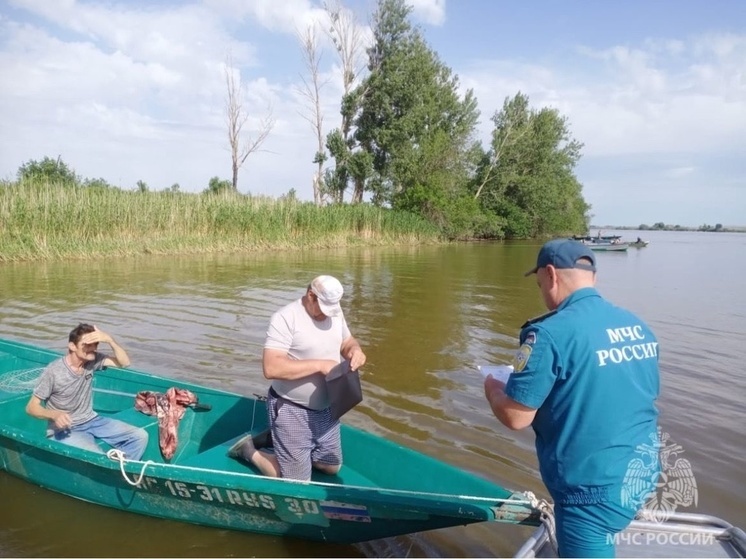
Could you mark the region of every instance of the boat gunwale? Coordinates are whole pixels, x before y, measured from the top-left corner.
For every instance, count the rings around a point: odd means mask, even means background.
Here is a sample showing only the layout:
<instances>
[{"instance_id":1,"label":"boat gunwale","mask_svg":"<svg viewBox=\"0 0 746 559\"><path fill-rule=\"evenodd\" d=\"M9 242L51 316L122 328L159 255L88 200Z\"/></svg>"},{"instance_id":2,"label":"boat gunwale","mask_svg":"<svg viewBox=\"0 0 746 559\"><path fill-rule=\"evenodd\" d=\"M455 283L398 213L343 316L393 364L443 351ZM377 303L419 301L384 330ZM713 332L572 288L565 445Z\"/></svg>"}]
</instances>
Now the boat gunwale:
<instances>
[{"instance_id":1,"label":"boat gunwale","mask_svg":"<svg viewBox=\"0 0 746 559\"><path fill-rule=\"evenodd\" d=\"M390 488L343 484L320 481L306 481L283 478L274 478L251 472L241 472L186 465L123 459L126 473L139 474L144 471L144 475L155 477L166 477L170 479L180 479L176 476L160 475L158 470L171 470L204 473L219 477L233 477L260 481L269 485L329 488L393 495L410 496L433 499L447 498L489 504L532 505L528 497L524 500L514 498L518 495L524 495L524 493L503 489L511 493L511 497L484 497L451 493L441 493ZM53 441L33 438L18 430L9 430L0 424L0 435L22 442L33 448L114 471L119 470L121 462L107 456ZM156 471L148 474L148 469Z\"/></svg>"}]
</instances>

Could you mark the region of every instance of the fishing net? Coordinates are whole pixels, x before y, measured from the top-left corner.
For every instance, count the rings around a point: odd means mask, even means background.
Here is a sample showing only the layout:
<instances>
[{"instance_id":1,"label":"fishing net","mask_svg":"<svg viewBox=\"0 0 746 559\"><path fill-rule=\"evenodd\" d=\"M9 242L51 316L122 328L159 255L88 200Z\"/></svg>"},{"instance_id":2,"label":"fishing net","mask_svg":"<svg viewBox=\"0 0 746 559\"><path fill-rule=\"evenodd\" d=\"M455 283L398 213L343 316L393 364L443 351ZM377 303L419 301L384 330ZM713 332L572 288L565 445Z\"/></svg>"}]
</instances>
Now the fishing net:
<instances>
[{"instance_id":1,"label":"fishing net","mask_svg":"<svg viewBox=\"0 0 746 559\"><path fill-rule=\"evenodd\" d=\"M36 368L10 371L0 374L0 391L11 393L21 393L33 391L41 374L46 367L38 367Z\"/></svg>"}]
</instances>

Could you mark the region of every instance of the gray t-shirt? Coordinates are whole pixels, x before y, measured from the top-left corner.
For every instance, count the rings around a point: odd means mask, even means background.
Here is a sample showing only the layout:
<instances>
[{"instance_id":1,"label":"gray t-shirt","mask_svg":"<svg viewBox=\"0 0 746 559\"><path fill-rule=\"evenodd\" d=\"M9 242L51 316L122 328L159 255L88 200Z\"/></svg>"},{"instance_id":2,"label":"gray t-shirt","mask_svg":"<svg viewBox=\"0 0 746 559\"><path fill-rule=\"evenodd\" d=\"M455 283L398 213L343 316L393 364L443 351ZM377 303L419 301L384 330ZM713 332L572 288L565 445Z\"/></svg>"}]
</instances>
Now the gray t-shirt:
<instances>
[{"instance_id":1,"label":"gray t-shirt","mask_svg":"<svg viewBox=\"0 0 746 559\"><path fill-rule=\"evenodd\" d=\"M327 317L322 321L316 321L308 313L302 303L302 299L298 299L275 312L270 320L264 348L286 351L291 358L296 360L313 359L332 360L339 363L341 359L340 351L342 344L351 334L344 316L334 317ZM329 404L325 378L321 372L296 380L273 380L272 387L281 397L306 407L317 410L325 409Z\"/></svg>"},{"instance_id":2,"label":"gray t-shirt","mask_svg":"<svg viewBox=\"0 0 746 559\"><path fill-rule=\"evenodd\" d=\"M48 409L58 410L67 412L74 427L92 419L97 415L92 406L92 385L94 372L103 368L103 363L106 358L105 354L96 352L94 360L84 364L83 370L79 373L75 373L65 362L65 358L61 358L49 364L45 369L39 379L33 394L44 402ZM54 423L49 420L47 435L51 434L54 429Z\"/></svg>"}]
</instances>

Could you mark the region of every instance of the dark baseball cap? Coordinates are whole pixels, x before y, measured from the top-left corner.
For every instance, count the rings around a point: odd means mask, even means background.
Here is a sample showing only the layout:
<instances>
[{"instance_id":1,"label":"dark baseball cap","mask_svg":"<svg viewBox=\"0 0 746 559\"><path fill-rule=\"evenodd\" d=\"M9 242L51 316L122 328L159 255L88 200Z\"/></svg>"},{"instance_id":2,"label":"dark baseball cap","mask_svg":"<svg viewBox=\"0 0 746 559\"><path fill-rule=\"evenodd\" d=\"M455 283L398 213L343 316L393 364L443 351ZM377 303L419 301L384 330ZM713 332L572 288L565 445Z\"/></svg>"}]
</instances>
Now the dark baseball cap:
<instances>
[{"instance_id":1,"label":"dark baseball cap","mask_svg":"<svg viewBox=\"0 0 746 559\"><path fill-rule=\"evenodd\" d=\"M525 277L537 272L539 268L545 267L550 264L559 269L569 269L573 268L586 270L596 272L596 260L592 251L584 243L569 239L554 239L544 244L538 254L536 266L524 274ZM581 259L587 259L590 263L578 262Z\"/></svg>"}]
</instances>

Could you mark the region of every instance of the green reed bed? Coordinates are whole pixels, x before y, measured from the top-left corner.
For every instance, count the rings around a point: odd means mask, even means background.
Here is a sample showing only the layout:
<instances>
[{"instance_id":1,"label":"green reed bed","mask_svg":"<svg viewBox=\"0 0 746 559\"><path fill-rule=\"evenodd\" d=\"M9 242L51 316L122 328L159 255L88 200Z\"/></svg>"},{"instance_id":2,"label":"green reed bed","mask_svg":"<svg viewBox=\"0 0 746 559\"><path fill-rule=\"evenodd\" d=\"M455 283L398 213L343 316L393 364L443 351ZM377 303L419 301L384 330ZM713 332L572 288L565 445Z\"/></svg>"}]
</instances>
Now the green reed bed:
<instances>
[{"instance_id":1,"label":"green reed bed","mask_svg":"<svg viewBox=\"0 0 746 559\"><path fill-rule=\"evenodd\" d=\"M265 249L283 249L369 245L415 244L438 242L440 238L438 230L418 216L374 207L369 204L317 206L295 200L246 196L234 193L204 194L123 191L116 189L66 186L25 182L0 184L0 261L64 258L89 258L112 255L162 254L254 251Z\"/></svg>"}]
</instances>

